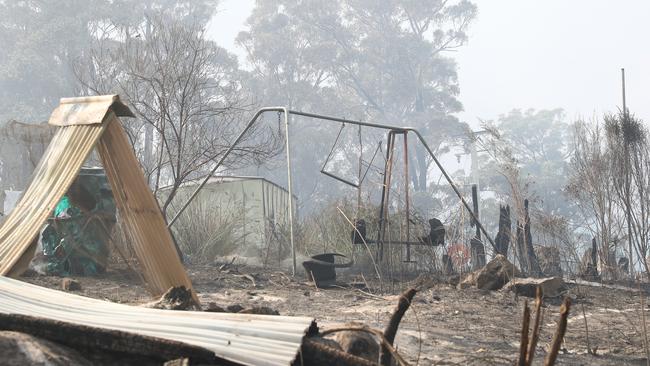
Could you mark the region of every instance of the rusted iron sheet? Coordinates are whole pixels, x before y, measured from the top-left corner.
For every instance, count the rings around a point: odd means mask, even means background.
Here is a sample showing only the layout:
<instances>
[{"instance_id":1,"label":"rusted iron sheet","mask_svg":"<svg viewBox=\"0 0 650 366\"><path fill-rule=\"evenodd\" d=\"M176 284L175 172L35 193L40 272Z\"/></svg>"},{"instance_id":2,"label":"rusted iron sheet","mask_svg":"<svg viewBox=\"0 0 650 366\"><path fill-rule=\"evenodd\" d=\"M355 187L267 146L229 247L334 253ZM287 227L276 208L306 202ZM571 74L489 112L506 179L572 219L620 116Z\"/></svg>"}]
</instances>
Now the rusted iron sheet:
<instances>
[{"instance_id":1,"label":"rusted iron sheet","mask_svg":"<svg viewBox=\"0 0 650 366\"><path fill-rule=\"evenodd\" d=\"M0 313L25 315L100 328L116 330L181 342L210 350L217 356L244 365L289 365L296 359L304 336L310 331L315 331L315 325L312 318L262 315L160 310L113 303L44 288L5 277L0 277Z\"/></svg>"}]
</instances>

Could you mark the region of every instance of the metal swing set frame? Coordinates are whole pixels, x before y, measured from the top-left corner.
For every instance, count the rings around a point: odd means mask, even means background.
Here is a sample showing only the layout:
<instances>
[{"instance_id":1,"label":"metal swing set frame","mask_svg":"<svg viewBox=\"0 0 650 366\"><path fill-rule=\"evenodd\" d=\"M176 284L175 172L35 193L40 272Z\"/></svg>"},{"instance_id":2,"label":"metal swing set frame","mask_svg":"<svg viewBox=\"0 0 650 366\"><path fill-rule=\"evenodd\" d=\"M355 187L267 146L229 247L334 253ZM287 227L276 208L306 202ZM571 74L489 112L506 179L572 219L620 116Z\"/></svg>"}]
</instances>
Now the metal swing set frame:
<instances>
[{"instance_id":1,"label":"metal swing set frame","mask_svg":"<svg viewBox=\"0 0 650 366\"><path fill-rule=\"evenodd\" d=\"M387 203L389 197L390 173L393 164L388 165L392 160L392 151L395 146L395 135L403 135L405 151L408 151L407 133L413 133L424 147L431 158L439 169L450 186L458 197L480 231L485 235L492 247L496 249L495 243L479 220L473 209L465 199L458 188L435 155L420 132L412 127L404 127L353 120L325 115L292 110L286 107L265 107L257 110L241 132L217 162L210 172L193 192L168 224L170 228L183 213L209 180L223 164L225 160L264 113L271 112L282 113L285 127L285 146L286 152L289 206L288 204L289 235L292 258L292 274L296 274L296 256L294 240L294 229L293 224L294 208L291 199L293 195L291 161L290 120L291 115L309 118L307 121L313 122L317 120L388 130L388 136L387 157L386 161L387 167L382 188L382 199L377 242L380 252L383 252L383 240L385 233L385 226L381 224L387 214ZM406 174L408 174L408 157L405 153ZM407 243L407 258L410 257L410 244ZM344 180L344 183L357 187L359 185ZM406 193L407 211L408 213L408 193ZM330 173L323 173L329 176L334 175ZM338 181L342 179L334 176Z\"/></svg>"}]
</instances>

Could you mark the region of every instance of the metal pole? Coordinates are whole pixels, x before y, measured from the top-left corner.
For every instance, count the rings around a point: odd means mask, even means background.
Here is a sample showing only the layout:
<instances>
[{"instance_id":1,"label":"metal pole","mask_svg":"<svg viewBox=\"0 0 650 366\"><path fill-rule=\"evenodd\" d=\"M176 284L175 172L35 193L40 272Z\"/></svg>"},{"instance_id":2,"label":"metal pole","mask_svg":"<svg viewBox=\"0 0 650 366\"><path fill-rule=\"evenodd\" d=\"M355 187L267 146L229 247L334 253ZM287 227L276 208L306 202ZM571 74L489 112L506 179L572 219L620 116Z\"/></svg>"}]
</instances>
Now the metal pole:
<instances>
[{"instance_id":1,"label":"metal pole","mask_svg":"<svg viewBox=\"0 0 650 366\"><path fill-rule=\"evenodd\" d=\"M382 194L381 198L377 240L378 244L378 261L383 261L384 244L383 240L385 233L385 222L388 216L388 203L390 184L390 177L392 172L391 168L392 158L392 151L394 143L394 131L389 131L387 138L387 145L385 167L382 188Z\"/></svg>"},{"instance_id":2,"label":"metal pole","mask_svg":"<svg viewBox=\"0 0 650 366\"><path fill-rule=\"evenodd\" d=\"M631 206L629 194L630 190L629 174L630 168L630 161L628 145L628 141L626 141L625 133L623 133L623 142L625 157L625 164L626 172L625 170L626 200L626 216L628 236L629 256L629 273L632 278L634 273L633 252L631 218ZM623 131L625 131L628 123L628 114L626 106L625 79L625 72L624 68L621 68L622 86L623 119ZM608 256L608 252L603 255Z\"/></svg>"},{"instance_id":3,"label":"metal pole","mask_svg":"<svg viewBox=\"0 0 650 366\"><path fill-rule=\"evenodd\" d=\"M409 176L408 153L408 134L406 131L403 136L404 150L404 173L405 199L406 221L406 241L409 242L410 240L410 214L409 191ZM411 249L410 244L406 244L406 261L411 263Z\"/></svg>"},{"instance_id":4,"label":"metal pole","mask_svg":"<svg viewBox=\"0 0 650 366\"><path fill-rule=\"evenodd\" d=\"M406 127L396 126L381 124L366 122L358 121L335 117L310 113L299 111L292 110L288 110L288 113L301 116L317 119L350 124L376 128L380 129L389 130L394 130L400 132L407 130L412 130L412 128Z\"/></svg>"},{"instance_id":5,"label":"metal pole","mask_svg":"<svg viewBox=\"0 0 650 366\"><path fill-rule=\"evenodd\" d=\"M361 209L362 187L361 188L363 176L362 175L363 151L363 141L361 133L361 126L358 126L358 133L360 149L360 153L358 163L359 164L358 169L358 175L357 196L357 200L356 219L359 219ZM367 168L370 169L370 166Z\"/></svg>"},{"instance_id":6,"label":"metal pole","mask_svg":"<svg viewBox=\"0 0 650 366\"><path fill-rule=\"evenodd\" d=\"M487 238L495 252L497 251L496 245L476 216L475 216L471 207L463 197L459 190L452 180L433 153L431 149L425 141L423 137L419 132L419 131L413 128L406 128L406 130L414 132L429 154L432 159L440 170L445 178L461 201L464 206L475 221L478 226L483 233Z\"/></svg>"},{"instance_id":7,"label":"metal pole","mask_svg":"<svg viewBox=\"0 0 650 366\"><path fill-rule=\"evenodd\" d=\"M296 257L294 240L293 219L293 195L292 182L290 150L290 141L289 118L289 114L285 110L284 116L286 140L286 148L287 170L289 202L289 226L290 242L292 258L292 275L295 276L296 274Z\"/></svg>"}]
</instances>

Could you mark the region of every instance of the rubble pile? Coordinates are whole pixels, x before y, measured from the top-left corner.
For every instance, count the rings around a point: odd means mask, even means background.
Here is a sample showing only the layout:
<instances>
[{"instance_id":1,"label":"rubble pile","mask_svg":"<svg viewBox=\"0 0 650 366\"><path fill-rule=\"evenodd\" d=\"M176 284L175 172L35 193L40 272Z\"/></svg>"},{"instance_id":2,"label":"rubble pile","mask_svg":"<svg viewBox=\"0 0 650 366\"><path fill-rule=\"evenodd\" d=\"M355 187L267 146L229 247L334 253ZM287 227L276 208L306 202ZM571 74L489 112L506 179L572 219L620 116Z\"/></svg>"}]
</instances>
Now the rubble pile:
<instances>
[{"instance_id":1,"label":"rubble pile","mask_svg":"<svg viewBox=\"0 0 650 366\"><path fill-rule=\"evenodd\" d=\"M467 275L458 285L458 289L465 289L473 287L484 290L497 290L504 289L525 297L535 297L536 289L540 286L545 297L556 297L561 295L566 289L566 284L561 277L534 278L522 277L522 273L503 255L498 255L484 267Z\"/></svg>"},{"instance_id":2,"label":"rubble pile","mask_svg":"<svg viewBox=\"0 0 650 366\"><path fill-rule=\"evenodd\" d=\"M471 273L460 282L458 286L461 289L473 287L486 290L498 290L500 289L511 280L521 275L521 273L504 255L497 255L484 267L476 271Z\"/></svg>"}]
</instances>

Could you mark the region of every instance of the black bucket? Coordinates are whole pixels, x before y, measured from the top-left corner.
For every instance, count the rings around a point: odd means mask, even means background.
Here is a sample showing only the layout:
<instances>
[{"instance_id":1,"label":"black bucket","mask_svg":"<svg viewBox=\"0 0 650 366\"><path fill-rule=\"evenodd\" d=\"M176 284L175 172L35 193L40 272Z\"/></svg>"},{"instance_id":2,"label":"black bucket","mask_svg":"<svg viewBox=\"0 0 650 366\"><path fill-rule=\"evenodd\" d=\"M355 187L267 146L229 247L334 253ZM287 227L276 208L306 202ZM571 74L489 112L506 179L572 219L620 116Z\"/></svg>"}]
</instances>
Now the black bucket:
<instances>
[{"instance_id":1,"label":"black bucket","mask_svg":"<svg viewBox=\"0 0 650 366\"><path fill-rule=\"evenodd\" d=\"M352 261L340 264L335 263L335 256L346 258L346 256L338 253L325 253L312 256L310 260L304 261L303 264L309 280L313 281L318 288L323 288L332 286L336 284L336 268L343 268L350 267L353 263Z\"/></svg>"}]
</instances>

